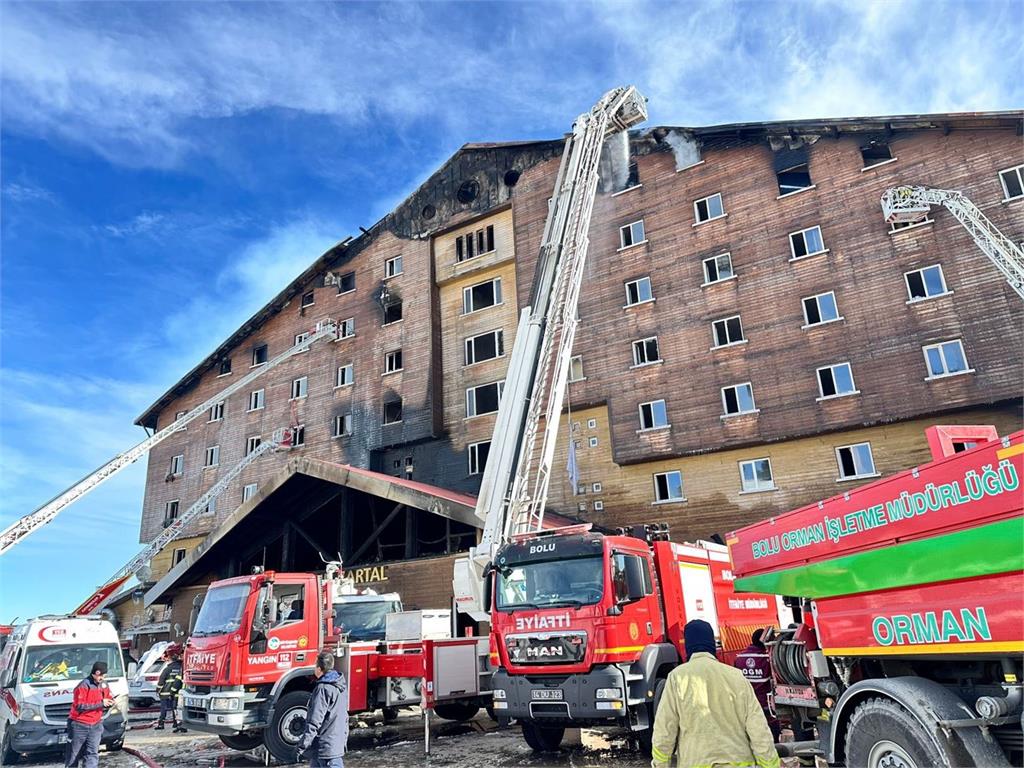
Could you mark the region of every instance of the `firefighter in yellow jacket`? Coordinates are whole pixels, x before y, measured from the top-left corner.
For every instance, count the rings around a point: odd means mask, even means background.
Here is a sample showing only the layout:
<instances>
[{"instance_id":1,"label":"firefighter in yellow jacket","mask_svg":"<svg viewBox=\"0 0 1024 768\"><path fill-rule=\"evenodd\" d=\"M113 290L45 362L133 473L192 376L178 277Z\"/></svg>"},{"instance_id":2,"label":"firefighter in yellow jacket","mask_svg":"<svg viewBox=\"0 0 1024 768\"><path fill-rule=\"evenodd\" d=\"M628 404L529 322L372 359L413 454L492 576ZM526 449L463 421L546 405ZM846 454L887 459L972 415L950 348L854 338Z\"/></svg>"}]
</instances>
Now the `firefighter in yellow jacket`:
<instances>
[{"instance_id":1,"label":"firefighter in yellow jacket","mask_svg":"<svg viewBox=\"0 0 1024 768\"><path fill-rule=\"evenodd\" d=\"M681 768L779 768L780 762L769 727L752 687L740 671L716 660L714 632L707 622L696 620L685 624L684 635L687 662L674 669L668 676L656 715L652 743L652 767L663 768L670 764L673 752L677 752L677 765Z\"/></svg>"}]
</instances>

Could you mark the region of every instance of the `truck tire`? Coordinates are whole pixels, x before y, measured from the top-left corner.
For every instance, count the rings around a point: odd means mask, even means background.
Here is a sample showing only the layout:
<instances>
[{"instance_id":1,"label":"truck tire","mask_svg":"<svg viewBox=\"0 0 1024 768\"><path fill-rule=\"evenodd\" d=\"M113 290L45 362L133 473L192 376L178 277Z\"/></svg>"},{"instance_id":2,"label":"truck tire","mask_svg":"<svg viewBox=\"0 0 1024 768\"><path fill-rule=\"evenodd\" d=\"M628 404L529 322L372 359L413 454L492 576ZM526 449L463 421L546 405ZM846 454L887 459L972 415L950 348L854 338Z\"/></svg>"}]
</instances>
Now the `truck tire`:
<instances>
[{"instance_id":1,"label":"truck tire","mask_svg":"<svg viewBox=\"0 0 1024 768\"><path fill-rule=\"evenodd\" d=\"M437 715L444 719L459 722L464 722L473 718L479 711L479 705L459 702L451 702L435 705L434 710Z\"/></svg>"},{"instance_id":2,"label":"truck tire","mask_svg":"<svg viewBox=\"0 0 1024 768\"><path fill-rule=\"evenodd\" d=\"M241 733L243 734L225 735L220 735L219 737L223 744L231 749L244 752L248 752L260 746L263 742L262 734L258 733Z\"/></svg>"},{"instance_id":3,"label":"truck tire","mask_svg":"<svg viewBox=\"0 0 1024 768\"><path fill-rule=\"evenodd\" d=\"M564 735L565 728L561 726L541 726L529 721L522 721L522 730L524 738L529 746L536 752L550 752L557 751Z\"/></svg>"},{"instance_id":4,"label":"truck tire","mask_svg":"<svg viewBox=\"0 0 1024 768\"><path fill-rule=\"evenodd\" d=\"M652 751L653 733L656 715L665 688L666 680L663 677L656 682L649 712L649 727L642 731L638 732L637 737L641 752L646 756L650 756Z\"/></svg>"},{"instance_id":5,"label":"truck tire","mask_svg":"<svg viewBox=\"0 0 1024 768\"><path fill-rule=\"evenodd\" d=\"M382 708L383 723L391 723L398 719L399 715L399 707L386 707Z\"/></svg>"},{"instance_id":6,"label":"truck tire","mask_svg":"<svg viewBox=\"0 0 1024 768\"><path fill-rule=\"evenodd\" d=\"M890 699L872 698L858 705L851 716L847 730L845 749L846 765L851 768L925 768L929 766L953 764L922 729L920 723L903 707Z\"/></svg>"},{"instance_id":7,"label":"truck tire","mask_svg":"<svg viewBox=\"0 0 1024 768\"><path fill-rule=\"evenodd\" d=\"M306 716L311 695L309 691L300 691L288 692L280 698L275 706L272 721L262 734L263 743L274 758L285 764L297 763L297 747L305 728Z\"/></svg>"},{"instance_id":8,"label":"truck tire","mask_svg":"<svg viewBox=\"0 0 1024 768\"><path fill-rule=\"evenodd\" d=\"M3 741L0 745L0 765L4 766L17 764L20 759L20 754L16 752L10 747L10 743L12 736L12 729L9 725L5 731Z\"/></svg>"}]
</instances>

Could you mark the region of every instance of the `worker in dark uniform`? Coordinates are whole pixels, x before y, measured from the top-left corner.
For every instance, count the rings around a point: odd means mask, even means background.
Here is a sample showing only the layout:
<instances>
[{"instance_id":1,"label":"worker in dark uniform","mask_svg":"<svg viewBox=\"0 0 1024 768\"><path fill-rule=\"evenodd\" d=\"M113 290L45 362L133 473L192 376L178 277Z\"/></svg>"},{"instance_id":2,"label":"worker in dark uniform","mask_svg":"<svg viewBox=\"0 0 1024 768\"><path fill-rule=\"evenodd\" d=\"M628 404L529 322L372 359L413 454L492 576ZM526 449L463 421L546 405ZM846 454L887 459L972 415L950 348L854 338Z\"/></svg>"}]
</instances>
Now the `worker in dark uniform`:
<instances>
[{"instance_id":1,"label":"worker in dark uniform","mask_svg":"<svg viewBox=\"0 0 1024 768\"><path fill-rule=\"evenodd\" d=\"M75 687L68 724L70 748L66 752L65 766L69 768L84 761L84 768L98 768L98 751L103 731L102 719L104 712L115 704L111 691L104 683L107 666L106 662L97 661L93 665L89 676Z\"/></svg>"},{"instance_id":2,"label":"worker in dark uniform","mask_svg":"<svg viewBox=\"0 0 1024 768\"><path fill-rule=\"evenodd\" d=\"M329 652L320 652L317 657L314 670L315 682L309 703L304 732L297 747L297 758L309 757L311 768L343 768L343 757L346 751L349 728L349 719L348 715L349 697L345 678L334 669L334 656Z\"/></svg>"},{"instance_id":3,"label":"worker in dark uniform","mask_svg":"<svg viewBox=\"0 0 1024 768\"><path fill-rule=\"evenodd\" d=\"M168 713L170 713L173 726L173 733L183 733L187 730L178 722L176 710L178 696L183 684L182 672L183 668L180 658L181 650L180 645L172 644L165 650L164 657L166 661L164 668L161 673L157 686L160 699L160 714L155 730L162 730Z\"/></svg>"},{"instance_id":4,"label":"worker in dark uniform","mask_svg":"<svg viewBox=\"0 0 1024 768\"><path fill-rule=\"evenodd\" d=\"M758 701L763 711L776 743L780 740L780 725L778 719L772 714L769 704L769 695L772 689L770 659L766 647L762 641L763 629L758 629L753 632L750 645L736 657L734 664L743 674L747 681L751 683Z\"/></svg>"}]
</instances>

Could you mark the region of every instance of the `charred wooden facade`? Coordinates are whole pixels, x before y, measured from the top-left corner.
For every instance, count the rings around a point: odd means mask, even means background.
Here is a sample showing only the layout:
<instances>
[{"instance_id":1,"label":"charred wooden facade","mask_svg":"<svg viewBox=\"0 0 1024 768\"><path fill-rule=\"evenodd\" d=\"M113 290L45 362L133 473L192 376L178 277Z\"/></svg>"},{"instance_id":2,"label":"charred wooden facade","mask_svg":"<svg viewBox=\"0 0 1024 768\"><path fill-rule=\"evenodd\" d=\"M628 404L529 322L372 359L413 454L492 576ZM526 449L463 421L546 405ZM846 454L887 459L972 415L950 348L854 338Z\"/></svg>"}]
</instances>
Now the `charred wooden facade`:
<instances>
[{"instance_id":1,"label":"charred wooden facade","mask_svg":"<svg viewBox=\"0 0 1024 768\"><path fill-rule=\"evenodd\" d=\"M935 423L995 423L1001 432L1019 428L1023 338L1020 302L953 217L939 210L924 225L893 231L882 220L878 199L890 185L909 183L961 190L1016 242L1024 239L1024 195L1014 193L1011 171L1021 165L1021 115L994 113L751 124L693 129L656 128L631 135L632 173L624 188L604 188L595 205L579 329L560 466L570 437L575 441L580 483L573 489L561 469L552 487L551 508L608 525L667 520L677 538L709 536L923 461L925 426ZM562 142L465 146L402 205L362 236L334 247L144 413L137 423L153 429L210 396L251 365L262 344L273 357L321 319L353 320L354 335L298 355L253 386L265 390L261 409L242 392L225 403L223 418L193 425L151 453L140 538L151 540L176 501L180 512L243 456L248 437L268 437L276 427L303 425L303 443L291 452L472 493L478 485L519 311L529 299L537 253ZM288 459L269 455L257 462L189 533L206 534L242 502L243 489L271 477ZM953 376L930 370L926 348L951 343L939 356ZM219 446L219 466L203 467L211 446ZM305 395L293 397L293 381L306 377ZM184 456L181 473L168 473L174 456Z\"/></svg>"}]
</instances>

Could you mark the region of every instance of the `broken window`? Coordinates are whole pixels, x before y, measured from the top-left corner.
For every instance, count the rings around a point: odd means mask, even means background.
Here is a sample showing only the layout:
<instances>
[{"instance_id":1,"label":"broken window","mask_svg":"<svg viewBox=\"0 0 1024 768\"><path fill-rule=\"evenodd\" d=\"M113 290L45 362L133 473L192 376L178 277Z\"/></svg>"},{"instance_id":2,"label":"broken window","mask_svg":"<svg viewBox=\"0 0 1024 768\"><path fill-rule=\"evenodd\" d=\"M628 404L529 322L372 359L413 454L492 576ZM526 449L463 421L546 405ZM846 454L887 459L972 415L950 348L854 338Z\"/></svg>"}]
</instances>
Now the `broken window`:
<instances>
[{"instance_id":1,"label":"broken window","mask_svg":"<svg viewBox=\"0 0 1024 768\"><path fill-rule=\"evenodd\" d=\"M400 399L384 403L383 423L386 425L397 423L402 421L402 402Z\"/></svg>"},{"instance_id":2,"label":"broken window","mask_svg":"<svg viewBox=\"0 0 1024 768\"><path fill-rule=\"evenodd\" d=\"M725 387L721 390L724 415L736 415L755 411L755 407L751 383L746 383Z\"/></svg>"},{"instance_id":3,"label":"broken window","mask_svg":"<svg viewBox=\"0 0 1024 768\"><path fill-rule=\"evenodd\" d=\"M488 225L481 229L458 236L455 241L456 251L456 261L463 262L495 250L494 225Z\"/></svg>"},{"instance_id":4,"label":"broken window","mask_svg":"<svg viewBox=\"0 0 1024 768\"><path fill-rule=\"evenodd\" d=\"M304 425L299 425L291 428L292 438L292 444L294 448L305 444L305 436Z\"/></svg>"},{"instance_id":5,"label":"broken window","mask_svg":"<svg viewBox=\"0 0 1024 768\"><path fill-rule=\"evenodd\" d=\"M391 373L403 370L402 350L400 349L386 353L385 368L385 373Z\"/></svg>"},{"instance_id":6,"label":"broken window","mask_svg":"<svg viewBox=\"0 0 1024 768\"><path fill-rule=\"evenodd\" d=\"M622 249L646 242L644 224L643 219L620 227L620 249Z\"/></svg>"},{"instance_id":7,"label":"broken window","mask_svg":"<svg viewBox=\"0 0 1024 768\"><path fill-rule=\"evenodd\" d=\"M935 378L971 372L966 359L961 340L958 339L922 347L930 378Z\"/></svg>"},{"instance_id":8,"label":"broken window","mask_svg":"<svg viewBox=\"0 0 1024 768\"><path fill-rule=\"evenodd\" d=\"M227 375L231 373L231 358L225 358L220 361L219 368L219 373L218 375L222 376Z\"/></svg>"},{"instance_id":9,"label":"broken window","mask_svg":"<svg viewBox=\"0 0 1024 768\"><path fill-rule=\"evenodd\" d=\"M649 277L643 277L635 280L625 283L627 298L626 306L631 306L651 301L654 299L651 281Z\"/></svg>"},{"instance_id":10,"label":"broken window","mask_svg":"<svg viewBox=\"0 0 1024 768\"><path fill-rule=\"evenodd\" d=\"M266 363L268 359L268 346L264 344L254 348L252 354L252 367Z\"/></svg>"},{"instance_id":11,"label":"broken window","mask_svg":"<svg viewBox=\"0 0 1024 768\"><path fill-rule=\"evenodd\" d=\"M307 388L308 377L301 377L293 380L291 387L291 400L307 397Z\"/></svg>"},{"instance_id":12,"label":"broken window","mask_svg":"<svg viewBox=\"0 0 1024 768\"><path fill-rule=\"evenodd\" d=\"M705 284L710 284L729 279L734 276L730 253L725 253L719 255L704 259L703 264L705 279Z\"/></svg>"},{"instance_id":13,"label":"broken window","mask_svg":"<svg viewBox=\"0 0 1024 768\"><path fill-rule=\"evenodd\" d=\"M795 260L825 252L821 230L819 226L816 226L789 234L792 255L790 260Z\"/></svg>"},{"instance_id":14,"label":"broken window","mask_svg":"<svg viewBox=\"0 0 1024 768\"><path fill-rule=\"evenodd\" d=\"M1016 167L1004 170L999 172L1000 181L1001 181L1004 193L1004 199L1009 200L1018 198L1024 196L1024 164Z\"/></svg>"},{"instance_id":15,"label":"broken window","mask_svg":"<svg viewBox=\"0 0 1024 768\"><path fill-rule=\"evenodd\" d=\"M906 273L905 278L910 301L913 302L945 294L947 290L941 265L934 265Z\"/></svg>"},{"instance_id":16,"label":"broken window","mask_svg":"<svg viewBox=\"0 0 1024 768\"><path fill-rule=\"evenodd\" d=\"M571 356L568 382L574 382L581 381L585 379L582 356L581 355Z\"/></svg>"},{"instance_id":17,"label":"broken window","mask_svg":"<svg viewBox=\"0 0 1024 768\"><path fill-rule=\"evenodd\" d=\"M683 494L683 483L681 471L670 471L653 475L655 491L655 503L659 503L685 501Z\"/></svg>"},{"instance_id":18,"label":"broken window","mask_svg":"<svg viewBox=\"0 0 1024 768\"><path fill-rule=\"evenodd\" d=\"M301 302L301 307L303 308L314 305L314 291L310 291L302 295Z\"/></svg>"},{"instance_id":19,"label":"broken window","mask_svg":"<svg viewBox=\"0 0 1024 768\"><path fill-rule=\"evenodd\" d=\"M169 470L169 474L173 476L179 476L183 473L184 455L175 455L177 456L172 456Z\"/></svg>"},{"instance_id":20,"label":"broken window","mask_svg":"<svg viewBox=\"0 0 1024 768\"><path fill-rule=\"evenodd\" d=\"M214 422L222 420L224 415L224 409L225 403L222 401L214 404L210 409L209 422Z\"/></svg>"},{"instance_id":21,"label":"broken window","mask_svg":"<svg viewBox=\"0 0 1024 768\"><path fill-rule=\"evenodd\" d=\"M264 406L264 389L261 389L250 392L248 410L251 411L262 409Z\"/></svg>"},{"instance_id":22,"label":"broken window","mask_svg":"<svg viewBox=\"0 0 1024 768\"><path fill-rule=\"evenodd\" d=\"M164 527L166 527L178 517L179 507L179 500L173 500L165 503Z\"/></svg>"},{"instance_id":23,"label":"broken window","mask_svg":"<svg viewBox=\"0 0 1024 768\"><path fill-rule=\"evenodd\" d=\"M849 395L857 393L850 364L845 362L817 369L820 397L819 399L824 399Z\"/></svg>"},{"instance_id":24,"label":"broken window","mask_svg":"<svg viewBox=\"0 0 1024 768\"><path fill-rule=\"evenodd\" d=\"M805 320L805 327L813 326L830 322L841 319L838 310L834 291L805 298L802 301Z\"/></svg>"},{"instance_id":25,"label":"broken window","mask_svg":"<svg viewBox=\"0 0 1024 768\"><path fill-rule=\"evenodd\" d=\"M354 383L354 367L353 363L349 363L343 366L340 366L337 370L335 387L342 387L350 385Z\"/></svg>"},{"instance_id":26,"label":"broken window","mask_svg":"<svg viewBox=\"0 0 1024 768\"><path fill-rule=\"evenodd\" d=\"M206 449L204 463L204 467L214 467L219 465L219 445L211 446Z\"/></svg>"},{"instance_id":27,"label":"broken window","mask_svg":"<svg viewBox=\"0 0 1024 768\"><path fill-rule=\"evenodd\" d=\"M400 255L386 260L385 265L385 278L391 278L399 275L403 273L403 265L402 256Z\"/></svg>"},{"instance_id":28,"label":"broken window","mask_svg":"<svg viewBox=\"0 0 1024 768\"><path fill-rule=\"evenodd\" d=\"M835 448L840 479L852 479L876 476L871 448L868 442Z\"/></svg>"},{"instance_id":29,"label":"broken window","mask_svg":"<svg viewBox=\"0 0 1024 768\"><path fill-rule=\"evenodd\" d=\"M504 386L504 380L466 389L466 418L497 412L499 408Z\"/></svg>"},{"instance_id":30,"label":"broken window","mask_svg":"<svg viewBox=\"0 0 1024 768\"><path fill-rule=\"evenodd\" d=\"M626 185L626 190L640 185L638 162L635 160L630 162L629 167L629 172Z\"/></svg>"},{"instance_id":31,"label":"broken window","mask_svg":"<svg viewBox=\"0 0 1024 768\"><path fill-rule=\"evenodd\" d=\"M351 338L355 336L355 327L354 318L348 318L340 322L339 327L339 339Z\"/></svg>"},{"instance_id":32,"label":"broken window","mask_svg":"<svg viewBox=\"0 0 1024 768\"><path fill-rule=\"evenodd\" d=\"M791 194L813 186L808 165L805 163L777 171L777 179L780 196Z\"/></svg>"},{"instance_id":33,"label":"broken window","mask_svg":"<svg viewBox=\"0 0 1024 768\"><path fill-rule=\"evenodd\" d=\"M775 489L771 464L769 458L760 458L739 463L741 478L741 490L746 493L773 490Z\"/></svg>"},{"instance_id":34,"label":"broken window","mask_svg":"<svg viewBox=\"0 0 1024 768\"><path fill-rule=\"evenodd\" d=\"M384 316L382 325L387 325L403 320L403 306L401 301L397 301L384 306L383 312Z\"/></svg>"},{"instance_id":35,"label":"broken window","mask_svg":"<svg viewBox=\"0 0 1024 768\"><path fill-rule=\"evenodd\" d=\"M702 223L711 220L723 217L725 214L721 194L717 193L708 197L700 199L694 202L695 223Z\"/></svg>"},{"instance_id":36,"label":"broken window","mask_svg":"<svg viewBox=\"0 0 1024 768\"><path fill-rule=\"evenodd\" d=\"M468 449L469 471L470 475L482 474L485 468L491 445L491 440L469 444Z\"/></svg>"},{"instance_id":37,"label":"broken window","mask_svg":"<svg viewBox=\"0 0 1024 768\"><path fill-rule=\"evenodd\" d=\"M502 303L501 278L499 277L464 289L464 314L466 314Z\"/></svg>"},{"instance_id":38,"label":"broken window","mask_svg":"<svg viewBox=\"0 0 1024 768\"><path fill-rule=\"evenodd\" d=\"M868 145L860 148L863 160L863 169L867 169L893 160L891 149L888 144L880 142L873 142Z\"/></svg>"},{"instance_id":39,"label":"broken window","mask_svg":"<svg viewBox=\"0 0 1024 768\"><path fill-rule=\"evenodd\" d=\"M640 426L640 430L648 430L668 427L669 425L665 400L662 399L639 404Z\"/></svg>"},{"instance_id":40,"label":"broken window","mask_svg":"<svg viewBox=\"0 0 1024 768\"><path fill-rule=\"evenodd\" d=\"M340 277L338 285L338 294L342 294L354 291L356 286L355 279L356 279L355 272L348 272Z\"/></svg>"},{"instance_id":41,"label":"broken window","mask_svg":"<svg viewBox=\"0 0 1024 768\"><path fill-rule=\"evenodd\" d=\"M465 339L465 365L469 365L503 356L503 330L496 330Z\"/></svg>"},{"instance_id":42,"label":"broken window","mask_svg":"<svg viewBox=\"0 0 1024 768\"><path fill-rule=\"evenodd\" d=\"M340 437L348 436L352 434L352 414L350 413L335 415L333 437Z\"/></svg>"},{"instance_id":43,"label":"broken window","mask_svg":"<svg viewBox=\"0 0 1024 768\"><path fill-rule=\"evenodd\" d=\"M743 334L742 327L739 315L725 318L713 322L714 347L720 347L730 345L745 341Z\"/></svg>"},{"instance_id":44,"label":"broken window","mask_svg":"<svg viewBox=\"0 0 1024 768\"><path fill-rule=\"evenodd\" d=\"M658 337L650 337L650 338L634 341L632 343L634 366L640 366L661 361L658 341Z\"/></svg>"},{"instance_id":45,"label":"broken window","mask_svg":"<svg viewBox=\"0 0 1024 768\"><path fill-rule=\"evenodd\" d=\"M261 445L261 436L257 435L248 437L246 441L245 454L247 456L255 450Z\"/></svg>"}]
</instances>

